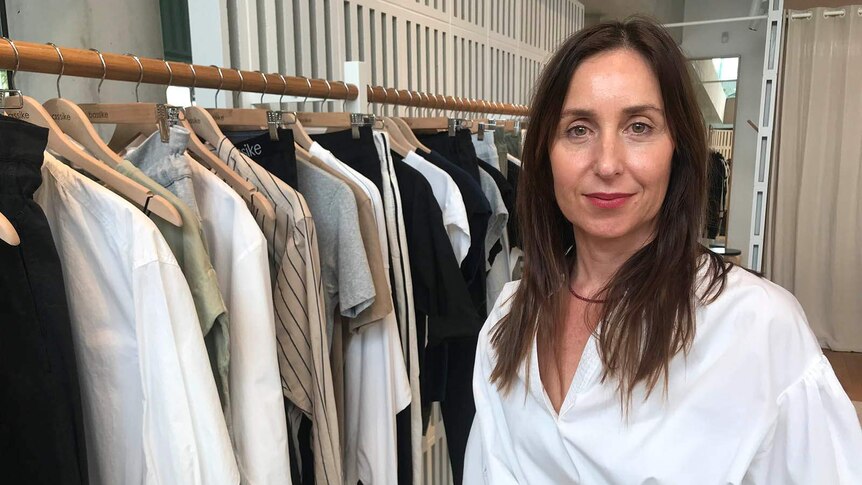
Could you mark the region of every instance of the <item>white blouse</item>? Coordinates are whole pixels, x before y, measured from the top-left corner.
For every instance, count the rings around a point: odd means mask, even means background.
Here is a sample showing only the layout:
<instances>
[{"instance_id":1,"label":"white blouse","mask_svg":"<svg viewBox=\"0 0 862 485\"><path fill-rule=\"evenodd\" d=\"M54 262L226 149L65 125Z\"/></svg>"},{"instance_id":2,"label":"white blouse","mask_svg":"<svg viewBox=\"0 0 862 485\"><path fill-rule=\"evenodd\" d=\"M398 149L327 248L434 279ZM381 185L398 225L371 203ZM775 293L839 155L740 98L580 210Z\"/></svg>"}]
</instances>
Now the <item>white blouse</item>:
<instances>
[{"instance_id":1,"label":"white blouse","mask_svg":"<svg viewBox=\"0 0 862 485\"><path fill-rule=\"evenodd\" d=\"M862 432L854 409L807 324L802 308L791 294L776 285L736 267L729 274L726 289L716 301L697 310L697 333L689 355L678 354L670 363L667 394L660 385L645 401L643 385L636 387L627 420L623 418L614 380L601 381L602 365L594 337L587 343L573 381L557 416L541 384L535 345L508 395L502 395L489 379L496 357L490 342L490 331L507 312L518 282L507 284L480 334L473 380L476 414L466 455L464 484L525 484L858 484L862 483ZM527 368L531 377L527 386Z\"/></svg>"}]
</instances>

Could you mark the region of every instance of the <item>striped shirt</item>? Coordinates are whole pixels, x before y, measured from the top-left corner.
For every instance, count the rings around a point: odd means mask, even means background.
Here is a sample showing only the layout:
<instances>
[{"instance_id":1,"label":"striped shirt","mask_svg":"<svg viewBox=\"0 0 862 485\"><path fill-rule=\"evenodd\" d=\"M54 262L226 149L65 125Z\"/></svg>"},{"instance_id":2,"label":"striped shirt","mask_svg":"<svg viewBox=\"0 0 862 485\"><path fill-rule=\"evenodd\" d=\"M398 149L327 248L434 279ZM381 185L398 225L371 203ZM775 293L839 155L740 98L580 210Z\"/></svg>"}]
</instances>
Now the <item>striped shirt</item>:
<instances>
[{"instance_id":1,"label":"striped shirt","mask_svg":"<svg viewBox=\"0 0 862 485\"><path fill-rule=\"evenodd\" d=\"M228 139L223 139L216 150L219 157L244 178L254 185L274 206L276 214L274 222L266 219L260 211L256 211L255 217L267 240L273 281L273 297L279 362L284 396L312 420L312 445L316 483L338 485L342 484L342 468L337 416L326 334L326 322L320 259L314 222L304 198L292 188L246 157Z\"/></svg>"}]
</instances>

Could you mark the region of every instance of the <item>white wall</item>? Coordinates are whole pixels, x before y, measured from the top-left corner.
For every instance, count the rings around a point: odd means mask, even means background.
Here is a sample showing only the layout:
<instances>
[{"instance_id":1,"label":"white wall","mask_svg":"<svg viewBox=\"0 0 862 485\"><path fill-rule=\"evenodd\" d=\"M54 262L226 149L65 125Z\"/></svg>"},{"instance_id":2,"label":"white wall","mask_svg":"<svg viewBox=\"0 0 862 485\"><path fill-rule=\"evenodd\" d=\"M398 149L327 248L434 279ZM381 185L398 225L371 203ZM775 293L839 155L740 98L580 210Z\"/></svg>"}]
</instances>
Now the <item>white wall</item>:
<instances>
[{"instance_id":1,"label":"white wall","mask_svg":"<svg viewBox=\"0 0 862 485\"><path fill-rule=\"evenodd\" d=\"M748 22L739 22L687 27L683 29L682 48L690 58L704 58L740 56L739 75L737 89L737 107L735 125L735 140L728 227L728 247L743 250L742 261L746 261L750 237L757 134L748 124L747 120L757 121L759 114L765 43L766 24L762 20L757 31L750 31ZM749 16L750 0L724 0L720 2L707 0L686 0L684 21L689 21ZM721 39L723 31L729 34L728 43L722 43Z\"/></svg>"},{"instance_id":2,"label":"white wall","mask_svg":"<svg viewBox=\"0 0 862 485\"><path fill-rule=\"evenodd\" d=\"M40 43L53 42L59 46L89 49L96 48L104 52L121 53L130 52L143 57L163 58L163 48L159 4L159 0L6 0L10 39ZM117 103L134 101L134 83L114 81L105 81L101 90L101 96L97 96L98 80L69 77L64 77L61 81L62 96L79 102L104 102ZM56 76L23 72L16 75L16 87L37 100L44 101L56 97ZM140 101L155 102L165 102L165 87L142 84L139 89Z\"/></svg>"}]
</instances>

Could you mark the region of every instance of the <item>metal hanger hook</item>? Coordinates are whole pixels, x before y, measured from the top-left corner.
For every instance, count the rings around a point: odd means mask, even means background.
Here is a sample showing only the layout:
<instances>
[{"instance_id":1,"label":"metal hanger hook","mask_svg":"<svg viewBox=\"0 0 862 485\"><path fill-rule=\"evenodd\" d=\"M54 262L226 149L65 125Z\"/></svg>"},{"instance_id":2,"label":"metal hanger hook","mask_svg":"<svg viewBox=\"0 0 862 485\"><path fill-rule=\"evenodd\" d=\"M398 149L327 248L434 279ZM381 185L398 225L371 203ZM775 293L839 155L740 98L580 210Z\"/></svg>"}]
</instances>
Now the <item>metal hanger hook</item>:
<instances>
[{"instance_id":1,"label":"metal hanger hook","mask_svg":"<svg viewBox=\"0 0 862 485\"><path fill-rule=\"evenodd\" d=\"M12 71L10 78L10 86L14 86L15 75L16 75L20 66L20 55L18 50L16 46L12 40L3 36L2 39L8 42L13 51L15 58L15 66Z\"/></svg>"},{"instance_id":2,"label":"metal hanger hook","mask_svg":"<svg viewBox=\"0 0 862 485\"><path fill-rule=\"evenodd\" d=\"M278 76L279 76L283 83L283 89L279 98L279 108L277 109L281 110L282 108L282 101L284 96L287 89L287 85L285 76L279 73Z\"/></svg>"},{"instance_id":3,"label":"metal hanger hook","mask_svg":"<svg viewBox=\"0 0 862 485\"><path fill-rule=\"evenodd\" d=\"M306 103L311 92L312 87L310 79L304 76L298 76L306 80L307 86L307 92L306 92L304 100L302 102L303 106Z\"/></svg>"},{"instance_id":4,"label":"metal hanger hook","mask_svg":"<svg viewBox=\"0 0 862 485\"><path fill-rule=\"evenodd\" d=\"M396 99L394 105L395 103L395 108L392 110L394 111L400 103L400 93L398 89L396 87L395 90Z\"/></svg>"},{"instance_id":5,"label":"metal hanger hook","mask_svg":"<svg viewBox=\"0 0 862 485\"><path fill-rule=\"evenodd\" d=\"M194 105L195 91L197 79L196 70L193 64L188 64L189 67L192 73L192 85L190 89L190 101L192 105Z\"/></svg>"},{"instance_id":6,"label":"metal hanger hook","mask_svg":"<svg viewBox=\"0 0 862 485\"><path fill-rule=\"evenodd\" d=\"M130 53L125 54L132 57L138 65L139 69L139 77L137 83L135 87L135 94L136 102L140 102L139 99L139 87L143 79L144 73L142 64L138 56Z\"/></svg>"},{"instance_id":7,"label":"metal hanger hook","mask_svg":"<svg viewBox=\"0 0 862 485\"><path fill-rule=\"evenodd\" d=\"M237 98L238 101L241 106L242 96L241 98L243 91L244 93L244 76L242 75L242 71L238 69L234 70L236 71L240 79L240 89Z\"/></svg>"},{"instance_id":8,"label":"metal hanger hook","mask_svg":"<svg viewBox=\"0 0 862 485\"><path fill-rule=\"evenodd\" d=\"M331 96L332 88L331 84L328 80L324 79L324 81L327 85L328 91L326 95L321 103L321 109L323 109L325 104L328 101L330 94Z\"/></svg>"},{"instance_id":9,"label":"metal hanger hook","mask_svg":"<svg viewBox=\"0 0 862 485\"><path fill-rule=\"evenodd\" d=\"M268 85L268 80L265 74L260 71L256 71L261 75L264 83L264 87L262 92L261 93L259 102L262 104L263 102L264 96L266 92Z\"/></svg>"},{"instance_id":10,"label":"metal hanger hook","mask_svg":"<svg viewBox=\"0 0 862 485\"><path fill-rule=\"evenodd\" d=\"M210 65L210 67L216 68L219 75L220 81L220 83L215 93L214 100L215 107L217 110L218 106L218 96L220 92L223 85L224 79L223 73L221 68L218 66L214 65Z\"/></svg>"},{"instance_id":11,"label":"metal hanger hook","mask_svg":"<svg viewBox=\"0 0 862 485\"><path fill-rule=\"evenodd\" d=\"M62 98L61 94L60 85L60 81L63 75L65 68L65 62L59 47L54 43L48 41L47 45L51 45L55 50L58 56L60 63L60 70L56 81L57 95L58 98Z\"/></svg>"},{"instance_id":12,"label":"metal hanger hook","mask_svg":"<svg viewBox=\"0 0 862 485\"><path fill-rule=\"evenodd\" d=\"M102 75L99 83L97 89L97 95L100 96L101 94L101 88L106 78L107 71L106 67L106 63L102 54L99 50L94 48L90 48L89 50L98 54L99 59L102 66Z\"/></svg>"},{"instance_id":13,"label":"metal hanger hook","mask_svg":"<svg viewBox=\"0 0 862 485\"><path fill-rule=\"evenodd\" d=\"M408 90L406 91L409 97L408 114L408 115L412 113L415 114L415 108L413 105L413 95L412 91Z\"/></svg>"},{"instance_id":14,"label":"metal hanger hook","mask_svg":"<svg viewBox=\"0 0 862 485\"><path fill-rule=\"evenodd\" d=\"M169 79L167 85L169 89L172 85L173 77L173 72L168 60L163 59L163 61L167 70L169 74Z\"/></svg>"}]
</instances>

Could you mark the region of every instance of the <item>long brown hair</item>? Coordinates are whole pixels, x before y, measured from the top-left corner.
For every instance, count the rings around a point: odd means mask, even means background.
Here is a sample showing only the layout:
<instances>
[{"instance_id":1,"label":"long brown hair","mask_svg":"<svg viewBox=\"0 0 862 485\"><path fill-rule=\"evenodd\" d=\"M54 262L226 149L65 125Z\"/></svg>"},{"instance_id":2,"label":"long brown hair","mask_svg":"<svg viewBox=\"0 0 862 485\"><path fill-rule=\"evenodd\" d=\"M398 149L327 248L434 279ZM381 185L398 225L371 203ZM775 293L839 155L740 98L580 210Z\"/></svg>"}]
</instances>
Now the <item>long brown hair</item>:
<instances>
[{"instance_id":1,"label":"long brown hair","mask_svg":"<svg viewBox=\"0 0 862 485\"><path fill-rule=\"evenodd\" d=\"M554 195L549 151L573 74L584 60L599 53L621 48L633 50L643 57L657 77L674 146L668 190L659 213L654 238L625 262L602 291L606 301L599 313L598 342L604 369L603 379L617 378L621 404L628 408L634 387L644 382L648 396L661 378L666 382L669 362L679 351L688 351L695 335L695 305L709 303L723 291L729 266L697 242L703 226L707 189L707 153L706 130L683 53L665 29L647 18L632 17L623 22L604 22L573 34L552 57L536 84L524 146L517 204L524 256L524 275L513 298L510 311L498 324L490 337L498 359L490 378L504 393L510 389L520 366L532 350L533 335L547 348L554 348L553 341L563 323L571 261L577 250L576 244L567 257L566 249L574 243L571 223L563 216ZM698 272L705 267L705 285L699 287Z\"/></svg>"}]
</instances>

